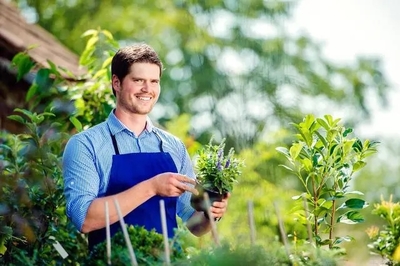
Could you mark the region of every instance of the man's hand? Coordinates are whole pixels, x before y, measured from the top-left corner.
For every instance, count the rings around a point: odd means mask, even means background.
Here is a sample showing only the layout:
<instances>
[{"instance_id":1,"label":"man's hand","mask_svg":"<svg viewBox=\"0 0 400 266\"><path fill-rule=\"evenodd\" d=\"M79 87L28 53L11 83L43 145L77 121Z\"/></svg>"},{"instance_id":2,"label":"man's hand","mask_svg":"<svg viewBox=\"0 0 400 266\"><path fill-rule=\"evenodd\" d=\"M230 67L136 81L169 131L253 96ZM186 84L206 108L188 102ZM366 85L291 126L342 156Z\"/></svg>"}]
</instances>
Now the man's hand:
<instances>
[{"instance_id":1,"label":"man's hand","mask_svg":"<svg viewBox=\"0 0 400 266\"><path fill-rule=\"evenodd\" d=\"M221 200L223 201L215 201L210 208L211 214L212 214L214 218L221 218L225 213L227 209L228 204L228 200L231 195L228 193L224 199Z\"/></svg>"},{"instance_id":2,"label":"man's hand","mask_svg":"<svg viewBox=\"0 0 400 266\"><path fill-rule=\"evenodd\" d=\"M190 192L197 195L198 191L194 188L188 184L196 185L195 180L183 175L176 173L163 173L158 175L151 179L152 188L154 189L155 194L162 196L170 197L174 197L179 196L186 191Z\"/></svg>"}]
</instances>

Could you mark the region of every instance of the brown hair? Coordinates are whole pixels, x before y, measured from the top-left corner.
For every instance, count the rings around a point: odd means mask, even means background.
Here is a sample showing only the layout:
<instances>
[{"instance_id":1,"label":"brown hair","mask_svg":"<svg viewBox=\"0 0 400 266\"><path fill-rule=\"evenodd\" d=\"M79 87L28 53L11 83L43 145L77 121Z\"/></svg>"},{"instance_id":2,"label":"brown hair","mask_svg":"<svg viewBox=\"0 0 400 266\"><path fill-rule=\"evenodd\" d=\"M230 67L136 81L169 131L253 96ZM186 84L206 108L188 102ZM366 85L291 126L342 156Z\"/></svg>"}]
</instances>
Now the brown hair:
<instances>
[{"instance_id":1,"label":"brown hair","mask_svg":"<svg viewBox=\"0 0 400 266\"><path fill-rule=\"evenodd\" d=\"M158 56L158 55L152 47L144 43L140 43L120 48L114 56L112 60L111 67L111 74L116 75L121 82L129 72L132 64L137 63L150 63L158 65L160 69L160 78L162 74L163 67L162 63ZM112 88L114 96L116 91Z\"/></svg>"}]
</instances>

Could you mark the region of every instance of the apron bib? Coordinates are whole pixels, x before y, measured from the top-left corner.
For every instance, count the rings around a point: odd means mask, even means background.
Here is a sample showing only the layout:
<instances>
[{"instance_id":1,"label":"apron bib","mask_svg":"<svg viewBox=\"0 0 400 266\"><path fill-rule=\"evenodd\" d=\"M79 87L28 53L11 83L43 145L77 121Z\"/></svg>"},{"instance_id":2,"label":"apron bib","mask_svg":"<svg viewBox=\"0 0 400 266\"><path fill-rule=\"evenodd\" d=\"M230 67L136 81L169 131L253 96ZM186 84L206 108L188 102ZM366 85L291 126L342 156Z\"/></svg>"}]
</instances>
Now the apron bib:
<instances>
[{"instance_id":1,"label":"apron bib","mask_svg":"<svg viewBox=\"0 0 400 266\"><path fill-rule=\"evenodd\" d=\"M115 152L113 156L109 183L107 189L105 196L115 195L132 187L143 181L151 178L161 173L170 172L177 173L177 169L169 153L163 152L162 144L162 140L155 131L152 132L160 139L160 152L148 153L141 153L119 154L118 146L114 135L111 135ZM142 226L149 231L153 229L162 235L162 229L159 200L163 199L165 204L166 218L169 239L173 237L175 228L177 228L176 211L177 197L163 197L156 195L151 198L126 215L123 219L127 225L135 225ZM92 250L95 245L106 240L106 230L103 228L89 233L89 249ZM111 238L117 231L121 230L120 222L118 221L110 226L110 230ZM114 205L113 200L108 203Z\"/></svg>"}]
</instances>

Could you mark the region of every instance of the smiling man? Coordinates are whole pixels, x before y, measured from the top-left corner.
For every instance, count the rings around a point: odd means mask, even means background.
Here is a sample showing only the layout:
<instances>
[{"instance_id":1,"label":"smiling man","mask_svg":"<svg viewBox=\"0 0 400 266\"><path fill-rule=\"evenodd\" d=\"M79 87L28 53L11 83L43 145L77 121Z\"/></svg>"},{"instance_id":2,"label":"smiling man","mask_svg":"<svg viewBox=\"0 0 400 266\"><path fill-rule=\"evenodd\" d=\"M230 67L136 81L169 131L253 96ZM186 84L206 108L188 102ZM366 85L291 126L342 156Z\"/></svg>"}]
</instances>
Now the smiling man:
<instances>
[{"instance_id":1,"label":"smiling man","mask_svg":"<svg viewBox=\"0 0 400 266\"><path fill-rule=\"evenodd\" d=\"M165 203L168 232L169 237L173 237L174 230L177 226L177 214L185 222L192 233L198 236L202 235L210 230L210 224L203 212L196 212L190 205L190 193L198 193L194 188L195 176L191 161L183 142L169 133L154 126L148 116L160 95L160 82L163 66L156 52L147 44L137 44L120 49L113 58L111 67L113 92L116 97L116 107L105 121L70 138L66 146L63 158L63 168L67 215L81 232L89 234L89 248L105 240L105 202L109 203L109 216L111 227L111 235L115 234L120 228L118 215L113 203L115 197L118 201L126 224L143 226L148 230L154 229L162 234L162 227L159 206L159 202L162 198ZM228 198L220 202L215 202L210 209L215 218L222 217L226 210Z\"/></svg>"}]
</instances>

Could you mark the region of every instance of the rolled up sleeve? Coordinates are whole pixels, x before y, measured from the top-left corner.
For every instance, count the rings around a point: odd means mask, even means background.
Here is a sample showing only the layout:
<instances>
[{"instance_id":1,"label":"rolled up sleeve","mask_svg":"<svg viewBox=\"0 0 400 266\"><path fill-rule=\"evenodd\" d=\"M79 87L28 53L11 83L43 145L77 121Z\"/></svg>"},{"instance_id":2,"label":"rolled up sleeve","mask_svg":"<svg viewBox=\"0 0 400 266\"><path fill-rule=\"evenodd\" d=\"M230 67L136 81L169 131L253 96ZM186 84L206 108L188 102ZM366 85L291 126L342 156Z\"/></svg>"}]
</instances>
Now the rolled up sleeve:
<instances>
[{"instance_id":1,"label":"rolled up sleeve","mask_svg":"<svg viewBox=\"0 0 400 266\"><path fill-rule=\"evenodd\" d=\"M63 167L64 189L64 194L66 198L66 212L68 217L80 232L85 219L88 209L93 200L97 197L99 192L100 178L95 165L95 156L92 148L89 142L85 141L78 135L74 135L68 142L65 148L63 156Z\"/></svg>"},{"instance_id":2,"label":"rolled up sleeve","mask_svg":"<svg viewBox=\"0 0 400 266\"><path fill-rule=\"evenodd\" d=\"M195 211L191 205L190 202L191 197L192 193L188 192L185 192L178 198L177 211L178 216L182 219L183 222L185 222L193 215ZM194 171L190 157L183 143L181 143L183 151L180 153L184 155L183 156L182 160L181 169L178 169L179 173L187 176L193 179L196 179Z\"/></svg>"}]
</instances>

